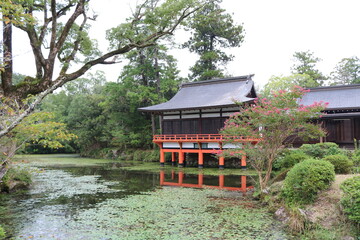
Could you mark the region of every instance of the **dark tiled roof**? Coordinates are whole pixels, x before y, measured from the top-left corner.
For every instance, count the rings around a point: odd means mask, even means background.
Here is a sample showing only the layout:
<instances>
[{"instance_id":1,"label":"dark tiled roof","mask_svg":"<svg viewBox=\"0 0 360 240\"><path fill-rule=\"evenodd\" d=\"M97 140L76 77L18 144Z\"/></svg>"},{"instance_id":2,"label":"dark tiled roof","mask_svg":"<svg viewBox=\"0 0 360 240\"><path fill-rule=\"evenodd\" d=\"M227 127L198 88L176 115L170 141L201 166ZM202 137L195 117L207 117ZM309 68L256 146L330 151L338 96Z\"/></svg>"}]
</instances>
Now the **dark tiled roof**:
<instances>
[{"instance_id":1,"label":"dark tiled roof","mask_svg":"<svg viewBox=\"0 0 360 240\"><path fill-rule=\"evenodd\" d=\"M300 103L304 105L310 105L314 103L314 102L318 102L322 101L324 102L328 102L327 110L348 109L353 109L360 108L360 84L353 84L355 85L350 85L334 86L313 88L303 97Z\"/></svg>"},{"instance_id":2,"label":"dark tiled roof","mask_svg":"<svg viewBox=\"0 0 360 240\"><path fill-rule=\"evenodd\" d=\"M237 105L234 102L247 102L252 100L255 98L249 97L252 91L254 93L254 84L251 78L253 75L243 76L237 77L196 82L182 84L180 91L171 99L167 102L152 106L139 108L140 111L153 112L158 112L179 110L198 109L202 109L216 107L224 107Z\"/></svg>"}]
</instances>

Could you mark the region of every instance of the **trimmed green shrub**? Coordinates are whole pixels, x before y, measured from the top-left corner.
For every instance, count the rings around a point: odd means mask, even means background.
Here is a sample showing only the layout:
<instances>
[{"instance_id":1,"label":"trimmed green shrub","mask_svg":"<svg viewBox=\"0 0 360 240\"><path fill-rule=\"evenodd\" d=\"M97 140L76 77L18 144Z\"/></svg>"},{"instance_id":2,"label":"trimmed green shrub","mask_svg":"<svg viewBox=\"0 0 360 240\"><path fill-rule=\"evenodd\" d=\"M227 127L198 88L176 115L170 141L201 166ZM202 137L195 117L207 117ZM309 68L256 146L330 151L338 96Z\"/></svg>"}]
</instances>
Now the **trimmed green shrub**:
<instances>
[{"instance_id":1,"label":"trimmed green shrub","mask_svg":"<svg viewBox=\"0 0 360 240\"><path fill-rule=\"evenodd\" d=\"M340 154L336 154L338 155L330 155L323 158L323 160L328 161L332 164L334 165L335 173L340 174L347 174L351 172L353 166L353 162L347 156Z\"/></svg>"},{"instance_id":2,"label":"trimmed green shrub","mask_svg":"<svg viewBox=\"0 0 360 240\"><path fill-rule=\"evenodd\" d=\"M288 173L284 181L284 186L282 192L282 196L288 204L305 204L313 202L316 197L317 193L322 190L327 189L335 178L334 166L330 162L319 160L309 159L301 162L295 165Z\"/></svg>"},{"instance_id":3,"label":"trimmed green shrub","mask_svg":"<svg viewBox=\"0 0 360 240\"><path fill-rule=\"evenodd\" d=\"M348 215L349 219L353 221L358 224L360 224L360 176L355 176L355 177L345 180L340 186L340 187L344 194L342 195L341 202L344 212Z\"/></svg>"},{"instance_id":4,"label":"trimmed green shrub","mask_svg":"<svg viewBox=\"0 0 360 240\"><path fill-rule=\"evenodd\" d=\"M344 150L340 148L339 147L336 143L328 142L324 143L310 144L303 144L299 149L303 151L306 154L314 158L318 158L320 159L326 156L330 155L343 154L344 152Z\"/></svg>"},{"instance_id":5,"label":"trimmed green shrub","mask_svg":"<svg viewBox=\"0 0 360 240\"><path fill-rule=\"evenodd\" d=\"M355 155L352 157L353 163L354 164L353 171L351 172L356 173L360 173L360 154L359 156Z\"/></svg>"},{"instance_id":6,"label":"trimmed green shrub","mask_svg":"<svg viewBox=\"0 0 360 240\"><path fill-rule=\"evenodd\" d=\"M298 150L296 150L288 152L282 156L278 158L274 164L274 168L276 169L280 169L289 168L293 167L295 164L310 158L310 156L309 156L303 152Z\"/></svg>"},{"instance_id":7,"label":"trimmed green shrub","mask_svg":"<svg viewBox=\"0 0 360 240\"><path fill-rule=\"evenodd\" d=\"M353 153L353 157L352 155L353 162L355 167L359 167L360 165L360 150L355 151Z\"/></svg>"}]
</instances>

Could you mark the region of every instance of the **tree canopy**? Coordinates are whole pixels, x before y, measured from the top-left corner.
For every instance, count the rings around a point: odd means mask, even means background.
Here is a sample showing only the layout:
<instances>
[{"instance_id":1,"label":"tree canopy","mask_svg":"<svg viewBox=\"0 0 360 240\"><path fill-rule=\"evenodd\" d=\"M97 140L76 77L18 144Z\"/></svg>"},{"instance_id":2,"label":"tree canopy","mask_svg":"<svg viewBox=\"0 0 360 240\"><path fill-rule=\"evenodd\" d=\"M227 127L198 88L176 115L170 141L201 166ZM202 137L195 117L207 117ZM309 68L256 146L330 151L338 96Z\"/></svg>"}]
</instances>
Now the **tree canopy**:
<instances>
[{"instance_id":1,"label":"tree canopy","mask_svg":"<svg viewBox=\"0 0 360 240\"><path fill-rule=\"evenodd\" d=\"M321 59L315 56L313 52L312 52L308 51L295 52L293 55L294 59L294 64L292 68L292 73L295 74L307 74L314 82L316 86L310 86L313 87L322 86L327 78L328 77L324 76L316 67L316 64L320 62L322 60ZM305 87L307 86L302 86Z\"/></svg>"},{"instance_id":2,"label":"tree canopy","mask_svg":"<svg viewBox=\"0 0 360 240\"><path fill-rule=\"evenodd\" d=\"M230 61L232 61L234 56L225 52L224 49L234 47L239 47L243 41L244 37L244 33L243 26L235 24L231 15L225 12L225 10L220 7L221 0L215 0L208 3L191 19L190 28L192 31L192 37L183 45L191 51L199 55L200 59L196 61L195 65L190 68L192 73L190 76L191 80L199 81L200 80L208 80L213 78L224 77L224 66Z\"/></svg>"},{"instance_id":3,"label":"tree canopy","mask_svg":"<svg viewBox=\"0 0 360 240\"><path fill-rule=\"evenodd\" d=\"M80 77L95 65L116 63L116 57L136 49L140 49L156 45L157 40L172 34L186 18L201 8L204 2L203 0L146 0L137 6L131 17L108 32L108 38L111 47L107 53L99 52L95 42L88 37L88 22L95 19L89 14L88 0L69 0L59 1L53 0L49 1L35 0L13 2L7 0L1 1L0 8L4 29L3 35L4 41L3 53L4 53L0 92L4 97L20 103L30 95L38 95L23 110L14 121L9 121L8 125L0 129L0 138L12 129L40 103L45 96L66 83ZM36 66L36 76L28 76L18 84L14 85L12 75L12 50L11 41L12 33L8 31L13 26L27 33ZM59 64L59 71L54 71L58 64Z\"/></svg>"},{"instance_id":4,"label":"tree canopy","mask_svg":"<svg viewBox=\"0 0 360 240\"><path fill-rule=\"evenodd\" d=\"M354 56L349 58L344 58L336 65L334 70L331 74L331 78L333 82L333 84L356 84L360 83L360 60L358 57Z\"/></svg>"},{"instance_id":5,"label":"tree canopy","mask_svg":"<svg viewBox=\"0 0 360 240\"><path fill-rule=\"evenodd\" d=\"M273 92L276 92L282 90L289 90L293 88L295 86L299 86L307 88L316 87L318 86L318 83L308 75L306 74L293 74L289 76L272 76L264 87L261 92L262 97L271 97Z\"/></svg>"}]
</instances>

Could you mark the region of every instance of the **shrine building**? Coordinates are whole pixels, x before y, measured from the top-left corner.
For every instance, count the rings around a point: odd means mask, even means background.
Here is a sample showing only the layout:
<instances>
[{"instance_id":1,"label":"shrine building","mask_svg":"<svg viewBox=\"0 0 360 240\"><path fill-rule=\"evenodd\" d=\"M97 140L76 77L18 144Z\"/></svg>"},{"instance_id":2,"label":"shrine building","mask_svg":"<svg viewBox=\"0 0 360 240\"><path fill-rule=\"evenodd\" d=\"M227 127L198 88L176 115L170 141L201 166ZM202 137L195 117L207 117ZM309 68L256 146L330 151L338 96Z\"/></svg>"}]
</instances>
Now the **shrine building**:
<instances>
[{"instance_id":1,"label":"shrine building","mask_svg":"<svg viewBox=\"0 0 360 240\"><path fill-rule=\"evenodd\" d=\"M237 147L233 144L224 142L224 137L219 132L224 125L225 120L232 114L240 110L238 103L253 103L254 99L257 97L252 79L253 75L243 76L187 83L181 85L179 92L171 99L167 102L152 106L139 108L140 111L147 112L155 115L159 115L161 119L161 135L154 135L153 140L160 148L160 164L164 166L165 160L165 153L168 152L172 154L172 163L178 162L179 167L183 166L186 153L198 153L198 167L202 168L204 164L204 154L208 153L212 154L217 150L231 149ZM256 140L246 139L240 136L236 136L236 141L242 142L247 141L254 141ZM224 168L225 162L224 157L219 157L219 168ZM241 158L241 167L246 168L246 155Z\"/></svg>"}]
</instances>

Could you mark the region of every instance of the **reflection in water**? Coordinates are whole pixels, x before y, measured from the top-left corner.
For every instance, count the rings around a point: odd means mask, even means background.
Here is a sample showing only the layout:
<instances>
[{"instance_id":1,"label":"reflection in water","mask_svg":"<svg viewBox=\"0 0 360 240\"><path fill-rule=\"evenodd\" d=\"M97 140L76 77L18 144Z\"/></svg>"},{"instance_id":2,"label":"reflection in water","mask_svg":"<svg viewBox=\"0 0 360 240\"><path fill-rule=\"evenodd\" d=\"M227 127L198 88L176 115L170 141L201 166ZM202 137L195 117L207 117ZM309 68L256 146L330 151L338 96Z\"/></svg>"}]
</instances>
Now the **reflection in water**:
<instances>
[{"instance_id":1,"label":"reflection in water","mask_svg":"<svg viewBox=\"0 0 360 240\"><path fill-rule=\"evenodd\" d=\"M160 170L160 185L163 186L175 186L179 187L198 188L209 188L222 189L232 191L238 191L245 192L249 190L249 189L253 189L253 186L247 186L247 176L238 176L240 182L238 186L231 186L231 184L226 184L225 181L225 175L219 175L218 178L218 185L212 185L214 184L209 185L204 183L204 175L201 173L198 174L196 183L190 183L186 181L186 177L184 173L185 172L180 171L176 174L174 170L171 171L171 179L167 179L167 175L166 175L164 170ZM233 180L232 183L234 182Z\"/></svg>"},{"instance_id":2,"label":"reflection in water","mask_svg":"<svg viewBox=\"0 0 360 240\"><path fill-rule=\"evenodd\" d=\"M55 165L51 167L47 167L41 171L38 167L34 179L33 188L21 194L9 195L7 199L0 199L0 222L7 232L9 239L56 239L65 240L102 239L107 240L114 239L277 239L287 239L277 223L273 221L272 217L267 210L257 206L255 202L245 198L243 193L207 190L201 191L188 188L158 188L159 184L164 185L204 188L218 188L244 192L251 188L252 182L250 177L229 175L212 176L200 174L197 175L164 171L159 172L133 171L120 169L114 164L85 166L59 166Z\"/></svg>"}]
</instances>

